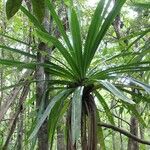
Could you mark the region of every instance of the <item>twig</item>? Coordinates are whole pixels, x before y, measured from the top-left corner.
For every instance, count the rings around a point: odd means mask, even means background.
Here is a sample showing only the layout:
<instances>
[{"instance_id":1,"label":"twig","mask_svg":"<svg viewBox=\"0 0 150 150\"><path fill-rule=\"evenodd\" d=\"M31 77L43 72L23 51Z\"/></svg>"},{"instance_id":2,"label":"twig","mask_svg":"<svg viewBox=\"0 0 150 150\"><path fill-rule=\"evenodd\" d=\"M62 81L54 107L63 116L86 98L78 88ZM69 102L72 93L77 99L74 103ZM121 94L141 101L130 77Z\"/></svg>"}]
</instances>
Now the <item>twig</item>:
<instances>
[{"instance_id":1,"label":"twig","mask_svg":"<svg viewBox=\"0 0 150 150\"><path fill-rule=\"evenodd\" d=\"M103 123L99 123L97 124L103 127L109 128L113 130L117 131L126 136L129 138L131 138L136 141L143 144L150 145L150 141L146 141L142 139L141 139L134 135L125 130L110 124Z\"/></svg>"}]
</instances>

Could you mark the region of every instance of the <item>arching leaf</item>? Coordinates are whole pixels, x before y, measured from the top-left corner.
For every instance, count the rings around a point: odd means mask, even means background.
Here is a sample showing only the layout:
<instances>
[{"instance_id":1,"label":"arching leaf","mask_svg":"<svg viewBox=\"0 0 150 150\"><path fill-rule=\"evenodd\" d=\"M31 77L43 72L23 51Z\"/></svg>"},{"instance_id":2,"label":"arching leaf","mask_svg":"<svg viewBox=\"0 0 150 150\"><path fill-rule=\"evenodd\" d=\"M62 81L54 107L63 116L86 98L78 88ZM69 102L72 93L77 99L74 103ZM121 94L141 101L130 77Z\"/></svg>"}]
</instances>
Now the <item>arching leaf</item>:
<instances>
[{"instance_id":1,"label":"arching leaf","mask_svg":"<svg viewBox=\"0 0 150 150\"><path fill-rule=\"evenodd\" d=\"M34 138L37 133L39 130L41 126L45 120L51 112L51 111L56 103L62 99L64 97L66 97L66 95L69 96L72 90L64 90L62 91L56 94L58 95L54 96L45 110L43 114L42 114L35 127L29 138L30 139Z\"/></svg>"},{"instance_id":2,"label":"arching leaf","mask_svg":"<svg viewBox=\"0 0 150 150\"><path fill-rule=\"evenodd\" d=\"M6 11L7 19L9 19L15 15L19 9L22 3L22 0L7 0L6 5Z\"/></svg>"},{"instance_id":3,"label":"arching leaf","mask_svg":"<svg viewBox=\"0 0 150 150\"><path fill-rule=\"evenodd\" d=\"M40 23L42 23L43 20L45 15L45 0L32 0L33 10L33 12Z\"/></svg>"}]
</instances>

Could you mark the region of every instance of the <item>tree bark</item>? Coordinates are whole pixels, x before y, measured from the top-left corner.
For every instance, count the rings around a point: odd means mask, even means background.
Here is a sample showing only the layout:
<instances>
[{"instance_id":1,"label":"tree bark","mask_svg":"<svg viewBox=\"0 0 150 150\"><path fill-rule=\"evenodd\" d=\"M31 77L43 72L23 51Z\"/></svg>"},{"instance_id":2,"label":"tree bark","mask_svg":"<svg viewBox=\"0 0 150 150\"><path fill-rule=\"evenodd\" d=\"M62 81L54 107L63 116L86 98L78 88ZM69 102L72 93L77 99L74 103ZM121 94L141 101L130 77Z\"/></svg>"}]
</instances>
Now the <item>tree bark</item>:
<instances>
[{"instance_id":1,"label":"tree bark","mask_svg":"<svg viewBox=\"0 0 150 150\"><path fill-rule=\"evenodd\" d=\"M43 80L47 80L49 79L49 75L45 70L43 66L37 66L36 73L36 81L37 79L36 88L36 105L38 112L40 109L41 105L43 105L43 110L45 109L48 103L49 95L46 91L47 91L48 83L45 81ZM48 123L47 119L46 119L41 127L38 132L38 149L41 150L49 150L49 145L48 138L49 140L48 133ZM37 54L37 62L42 63L46 62L49 57L50 53L51 53L46 44L40 41L38 46L39 52ZM47 9L45 15L44 19L43 24L46 30L49 32L49 12ZM46 52L47 54L47 56L43 56L42 53L42 52Z\"/></svg>"},{"instance_id":2,"label":"tree bark","mask_svg":"<svg viewBox=\"0 0 150 150\"><path fill-rule=\"evenodd\" d=\"M38 112L40 109L41 105L43 105L43 110L46 106L47 101L46 96L44 99L43 97L45 94L46 88L47 86L45 80L44 82L45 78L45 74L44 67L40 66L37 66L36 75L36 79L38 82L36 84L36 105ZM49 146L48 141L48 128L47 119L46 119L40 129L38 133L38 149L41 150L48 150ZM42 63L44 63L45 59L40 52L38 52L37 57L37 62ZM41 42L39 45L39 49L40 51L44 51L46 49L46 45L45 44Z\"/></svg>"},{"instance_id":3,"label":"tree bark","mask_svg":"<svg viewBox=\"0 0 150 150\"><path fill-rule=\"evenodd\" d=\"M130 133L138 137L138 121L136 117L135 116L131 116L130 123L131 124L130 129ZM135 141L133 139L129 138L128 145L128 150L139 150L139 144Z\"/></svg>"}]
</instances>

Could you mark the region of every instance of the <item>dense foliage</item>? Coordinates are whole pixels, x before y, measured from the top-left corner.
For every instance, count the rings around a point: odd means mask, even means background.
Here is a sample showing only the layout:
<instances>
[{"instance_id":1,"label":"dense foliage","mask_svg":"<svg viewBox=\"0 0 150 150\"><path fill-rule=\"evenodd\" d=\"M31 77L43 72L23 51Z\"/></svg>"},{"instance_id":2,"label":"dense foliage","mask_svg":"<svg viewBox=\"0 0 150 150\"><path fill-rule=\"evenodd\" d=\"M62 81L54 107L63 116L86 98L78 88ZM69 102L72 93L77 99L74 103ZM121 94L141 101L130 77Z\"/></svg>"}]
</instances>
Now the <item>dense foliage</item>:
<instances>
[{"instance_id":1,"label":"dense foliage","mask_svg":"<svg viewBox=\"0 0 150 150\"><path fill-rule=\"evenodd\" d=\"M150 136L149 129L150 87L149 83L150 79L150 66L149 19L150 4L146 1L106 0L101 0L94 6L90 7L86 0L75 1L67 0L63 1L35 0L28 1L18 0L9 0L0 2L1 12L1 31L0 36L1 40L0 49L0 67L1 85L0 90L1 94L0 105L0 148L5 149L39 149L43 150L52 149L63 149L72 150L81 149L85 150L108 149L116 150L120 149L137 150L148 150L150 143L148 140Z\"/></svg>"}]
</instances>

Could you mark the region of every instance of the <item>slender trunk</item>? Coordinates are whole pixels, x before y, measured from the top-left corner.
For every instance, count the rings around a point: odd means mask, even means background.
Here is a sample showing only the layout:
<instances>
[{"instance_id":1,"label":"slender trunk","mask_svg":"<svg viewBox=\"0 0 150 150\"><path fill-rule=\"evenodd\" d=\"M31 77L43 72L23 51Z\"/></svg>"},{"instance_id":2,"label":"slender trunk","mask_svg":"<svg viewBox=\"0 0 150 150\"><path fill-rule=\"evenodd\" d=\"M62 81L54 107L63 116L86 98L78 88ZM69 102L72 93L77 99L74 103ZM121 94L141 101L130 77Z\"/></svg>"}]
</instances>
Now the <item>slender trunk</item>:
<instances>
[{"instance_id":1,"label":"slender trunk","mask_svg":"<svg viewBox=\"0 0 150 150\"><path fill-rule=\"evenodd\" d=\"M138 136L138 121L136 117L135 116L131 116L130 123L131 124L130 129L130 133L136 136ZM128 150L139 150L139 146L138 142L134 141L133 139L129 138L128 145Z\"/></svg>"},{"instance_id":2,"label":"slender trunk","mask_svg":"<svg viewBox=\"0 0 150 150\"><path fill-rule=\"evenodd\" d=\"M46 106L46 96L44 99L43 97L45 93L46 89L46 83L44 82L45 78L45 74L44 67L40 66L38 66L36 72L36 80L40 81L38 83L37 81L36 88L36 107L37 107L39 111L41 106L43 103L43 110ZM38 149L41 150L48 150L48 127L47 120L45 120L38 133ZM37 62L42 63L44 63L44 59L42 55L40 54L42 53L38 53L37 56ZM45 50L46 46L44 43L40 43L39 45L39 49L40 51Z\"/></svg>"},{"instance_id":3,"label":"slender trunk","mask_svg":"<svg viewBox=\"0 0 150 150\"><path fill-rule=\"evenodd\" d=\"M120 132L120 150L124 150L123 141L122 134ZM120 116L118 117L121 118L121 119L118 120L118 126L122 128L122 118L122 113L119 113Z\"/></svg>"},{"instance_id":4,"label":"slender trunk","mask_svg":"<svg viewBox=\"0 0 150 150\"><path fill-rule=\"evenodd\" d=\"M8 133L8 135L5 142L3 148L2 146L2 150L4 150L8 149L8 146L11 138L15 130L18 119L18 117L22 110L22 104L26 98L29 92L29 86L30 84L29 83L25 86L24 87L21 94L19 101L19 105L18 109L15 114L10 118L13 118L11 122L9 123L10 125L10 129ZM20 118L22 121L21 125L22 123L23 125L23 117L21 114ZM21 130L22 131L21 133L21 135L23 131ZM21 128L22 129L22 125ZM18 137L19 139L19 136Z\"/></svg>"},{"instance_id":5,"label":"slender trunk","mask_svg":"<svg viewBox=\"0 0 150 150\"><path fill-rule=\"evenodd\" d=\"M21 110L18 122L18 135L17 140L18 138L17 142L18 140L17 146L17 150L23 150L23 103L21 106Z\"/></svg>"},{"instance_id":6,"label":"slender trunk","mask_svg":"<svg viewBox=\"0 0 150 150\"><path fill-rule=\"evenodd\" d=\"M42 107L43 104L43 108L42 109L44 110L46 107L48 103L49 96L47 92L45 98L44 96L46 91L47 91L48 83L45 81L43 80L47 80L49 79L49 75L45 70L43 66L37 66L36 73L36 80L39 81L36 85L36 106L38 110ZM41 150L47 150L49 149L48 134L48 123L47 119L46 119L40 129L38 133L38 149ZM37 54L37 62L42 63L46 62L49 57L50 53L48 48L46 44L42 42L39 42L39 47L38 45L39 52ZM44 21L43 23L46 30L49 31L49 13L47 9L46 11ZM44 56L42 55L42 51L47 53L49 54L48 56Z\"/></svg>"},{"instance_id":7,"label":"slender trunk","mask_svg":"<svg viewBox=\"0 0 150 150\"><path fill-rule=\"evenodd\" d=\"M116 150L116 146L115 137L115 132L113 130L112 135L112 144L113 150ZM112 99L111 104L111 108L113 108L113 106L114 108L115 103L114 99ZM112 111L110 112L114 113L114 110L112 109Z\"/></svg>"}]
</instances>

